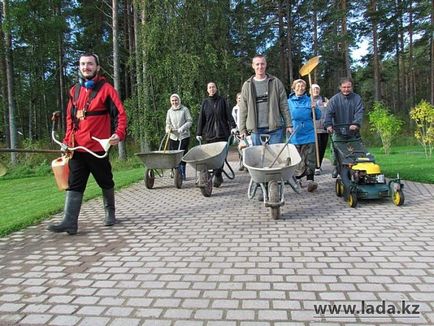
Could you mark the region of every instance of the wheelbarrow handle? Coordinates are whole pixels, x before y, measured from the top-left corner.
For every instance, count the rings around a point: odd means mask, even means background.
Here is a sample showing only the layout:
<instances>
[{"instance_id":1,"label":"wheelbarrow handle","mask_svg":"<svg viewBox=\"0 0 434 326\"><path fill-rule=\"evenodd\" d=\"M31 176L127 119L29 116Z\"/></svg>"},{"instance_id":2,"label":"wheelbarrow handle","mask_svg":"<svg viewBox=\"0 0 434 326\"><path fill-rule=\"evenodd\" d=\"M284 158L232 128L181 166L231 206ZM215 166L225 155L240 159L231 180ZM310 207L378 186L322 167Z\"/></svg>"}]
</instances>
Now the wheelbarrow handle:
<instances>
[{"instance_id":1,"label":"wheelbarrow handle","mask_svg":"<svg viewBox=\"0 0 434 326\"><path fill-rule=\"evenodd\" d=\"M300 124L291 134L288 138L285 144L279 152L273 161L269 166L269 168L272 168L275 163L276 162L283 151L289 143L292 138L296 133L300 127Z\"/></svg>"}]
</instances>

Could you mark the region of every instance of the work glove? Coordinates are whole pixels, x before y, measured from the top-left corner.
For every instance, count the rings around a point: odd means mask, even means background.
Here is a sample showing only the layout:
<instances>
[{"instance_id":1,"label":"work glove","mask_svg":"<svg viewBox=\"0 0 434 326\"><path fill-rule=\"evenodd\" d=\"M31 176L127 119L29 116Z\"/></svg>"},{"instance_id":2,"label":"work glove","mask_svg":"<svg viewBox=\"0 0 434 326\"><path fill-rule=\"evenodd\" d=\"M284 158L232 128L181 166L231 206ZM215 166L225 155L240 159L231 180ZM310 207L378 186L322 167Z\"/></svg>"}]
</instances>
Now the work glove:
<instances>
[{"instance_id":1,"label":"work glove","mask_svg":"<svg viewBox=\"0 0 434 326\"><path fill-rule=\"evenodd\" d=\"M200 143L202 142L202 136L198 135L199 136L196 136L197 141Z\"/></svg>"},{"instance_id":2,"label":"work glove","mask_svg":"<svg viewBox=\"0 0 434 326\"><path fill-rule=\"evenodd\" d=\"M231 128L231 134L234 135L238 132L238 129L237 128L233 128L232 130Z\"/></svg>"}]
</instances>

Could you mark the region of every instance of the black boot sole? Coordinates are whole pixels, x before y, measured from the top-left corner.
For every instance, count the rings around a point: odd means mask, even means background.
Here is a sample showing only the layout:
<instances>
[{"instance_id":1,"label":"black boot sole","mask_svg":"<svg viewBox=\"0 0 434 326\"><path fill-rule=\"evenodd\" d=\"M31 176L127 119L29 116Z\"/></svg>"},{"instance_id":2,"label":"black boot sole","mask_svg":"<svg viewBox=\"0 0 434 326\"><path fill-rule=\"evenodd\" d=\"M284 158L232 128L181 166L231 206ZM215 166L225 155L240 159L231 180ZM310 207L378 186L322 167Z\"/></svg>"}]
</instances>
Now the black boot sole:
<instances>
[{"instance_id":1,"label":"black boot sole","mask_svg":"<svg viewBox=\"0 0 434 326\"><path fill-rule=\"evenodd\" d=\"M49 225L47 228L47 230L48 230L55 233L60 233L65 232L69 234L70 235L75 235L77 234L77 230L76 229L64 228L57 228L59 227Z\"/></svg>"}]
</instances>

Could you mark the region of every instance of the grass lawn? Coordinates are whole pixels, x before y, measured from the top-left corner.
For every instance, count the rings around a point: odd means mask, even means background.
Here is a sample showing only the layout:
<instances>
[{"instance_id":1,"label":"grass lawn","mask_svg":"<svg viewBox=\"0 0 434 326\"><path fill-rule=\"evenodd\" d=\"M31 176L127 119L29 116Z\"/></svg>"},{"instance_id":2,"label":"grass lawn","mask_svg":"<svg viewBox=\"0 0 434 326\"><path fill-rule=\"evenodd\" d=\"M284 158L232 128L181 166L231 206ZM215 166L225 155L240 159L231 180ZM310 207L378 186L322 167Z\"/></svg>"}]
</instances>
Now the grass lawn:
<instances>
[{"instance_id":1,"label":"grass lawn","mask_svg":"<svg viewBox=\"0 0 434 326\"><path fill-rule=\"evenodd\" d=\"M0 221L0 236L4 236L12 232L34 224L58 212L62 211L64 202L65 192L57 190L54 178L51 174L46 176L32 177L13 179L4 179L0 178L0 204L1 208ZM127 186L142 179L144 174L144 167L125 170L114 171L114 177L116 185L116 189ZM101 191L91 175L86 189L84 199L87 200L101 195Z\"/></svg>"},{"instance_id":2,"label":"grass lawn","mask_svg":"<svg viewBox=\"0 0 434 326\"><path fill-rule=\"evenodd\" d=\"M411 181L434 184L434 157L427 159L424 154L423 149L419 146L394 146L389 155L384 154L383 149L378 147L368 147L369 152L375 156L376 163L380 165L382 171L386 177L393 178L399 173L401 179ZM330 159L330 152L328 149L325 156Z\"/></svg>"},{"instance_id":3,"label":"grass lawn","mask_svg":"<svg viewBox=\"0 0 434 326\"><path fill-rule=\"evenodd\" d=\"M375 156L376 161L381 167L384 174L388 177L395 177L398 172L402 180L406 180L434 184L434 157L427 159L424 154L423 149L419 146L404 146L400 147L393 147L391 153L386 156L381 148L371 148L370 150Z\"/></svg>"}]
</instances>

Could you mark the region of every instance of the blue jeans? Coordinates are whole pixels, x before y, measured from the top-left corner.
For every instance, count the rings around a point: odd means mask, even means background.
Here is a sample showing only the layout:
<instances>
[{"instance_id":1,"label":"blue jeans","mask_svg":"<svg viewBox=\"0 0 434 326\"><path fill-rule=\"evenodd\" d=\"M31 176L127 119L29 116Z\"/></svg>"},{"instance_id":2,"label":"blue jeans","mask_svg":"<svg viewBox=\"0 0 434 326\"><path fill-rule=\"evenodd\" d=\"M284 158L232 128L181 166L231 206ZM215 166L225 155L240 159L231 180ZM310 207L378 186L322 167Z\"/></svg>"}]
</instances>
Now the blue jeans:
<instances>
[{"instance_id":1,"label":"blue jeans","mask_svg":"<svg viewBox=\"0 0 434 326\"><path fill-rule=\"evenodd\" d=\"M282 143L283 141L283 129L281 126L280 128L270 131L266 128L258 128L257 132L252 132L251 136L252 138L252 142L253 146L262 145L260 137L261 134L266 134L270 136L268 144L273 144Z\"/></svg>"}]
</instances>

